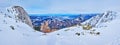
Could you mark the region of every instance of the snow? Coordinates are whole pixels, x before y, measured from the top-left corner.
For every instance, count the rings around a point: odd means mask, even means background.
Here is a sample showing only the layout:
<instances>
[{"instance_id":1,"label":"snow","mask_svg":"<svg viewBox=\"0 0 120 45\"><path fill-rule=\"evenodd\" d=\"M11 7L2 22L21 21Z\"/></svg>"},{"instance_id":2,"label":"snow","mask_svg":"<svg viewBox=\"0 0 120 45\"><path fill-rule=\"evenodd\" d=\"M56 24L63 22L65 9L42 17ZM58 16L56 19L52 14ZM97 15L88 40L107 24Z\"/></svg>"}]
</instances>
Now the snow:
<instances>
[{"instance_id":1,"label":"snow","mask_svg":"<svg viewBox=\"0 0 120 45\"><path fill-rule=\"evenodd\" d=\"M99 26L102 26L98 28L94 28L90 30L83 30L81 26L75 26L62 29L59 30L54 32L48 33L45 34L40 32L34 31L34 29L33 29L26 24L21 22L17 22L12 18L10 18L2 14L0 14L0 45L120 45L120 34L119 36L120 32L119 34L120 30L119 31L120 27L119 29L120 25L120 17L118 14L116 18L116 19L113 20L102 24ZM89 33L92 32L93 29L95 29L94 33L95 32L100 32L100 35L92 34ZM14 27L14 31L12 28L9 27L12 26ZM76 33L80 33L80 35L76 35Z\"/></svg>"},{"instance_id":2,"label":"snow","mask_svg":"<svg viewBox=\"0 0 120 45\"><path fill-rule=\"evenodd\" d=\"M31 39L34 39L34 36L40 36L38 34L43 34L39 32L34 32L34 30L26 24L21 22L15 22L15 20L4 15L3 15L2 14L0 15L0 29L1 31L0 31L0 45L28 45L28 43L32 42L32 40ZM12 26L14 27L14 30L9 27ZM30 42L28 41L31 40ZM28 38L26 38L27 36ZM30 39L30 38L32 38ZM37 34L37 35L36 34ZM28 39L29 39L29 40ZM32 44L31 44L32 45Z\"/></svg>"}]
</instances>

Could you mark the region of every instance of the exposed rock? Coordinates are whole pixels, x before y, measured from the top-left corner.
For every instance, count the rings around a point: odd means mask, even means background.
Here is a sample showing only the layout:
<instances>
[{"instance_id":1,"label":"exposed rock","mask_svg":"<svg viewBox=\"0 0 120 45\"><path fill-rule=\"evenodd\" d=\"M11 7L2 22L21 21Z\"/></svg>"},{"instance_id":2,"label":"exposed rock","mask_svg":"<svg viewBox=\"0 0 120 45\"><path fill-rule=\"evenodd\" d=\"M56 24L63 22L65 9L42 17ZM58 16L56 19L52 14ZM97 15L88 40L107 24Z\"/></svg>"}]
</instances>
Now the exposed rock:
<instances>
[{"instance_id":1,"label":"exposed rock","mask_svg":"<svg viewBox=\"0 0 120 45\"><path fill-rule=\"evenodd\" d=\"M48 21L45 22L45 23L40 26L40 30L45 33L51 32L51 31L48 25Z\"/></svg>"},{"instance_id":2,"label":"exposed rock","mask_svg":"<svg viewBox=\"0 0 120 45\"><path fill-rule=\"evenodd\" d=\"M100 35L100 32L97 32L96 35Z\"/></svg>"},{"instance_id":3,"label":"exposed rock","mask_svg":"<svg viewBox=\"0 0 120 45\"><path fill-rule=\"evenodd\" d=\"M74 33L79 36L80 36L80 33L76 32L78 33Z\"/></svg>"},{"instance_id":4,"label":"exposed rock","mask_svg":"<svg viewBox=\"0 0 120 45\"><path fill-rule=\"evenodd\" d=\"M61 35L59 33L56 35Z\"/></svg>"},{"instance_id":5,"label":"exposed rock","mask_svg":"<svg viewBox=\"0 0 120 45\"><path fill-rule=\"evenodd\" d=\"M87 25L84 25L82 26L83 30L88 30L92 29L92 26L85 24Z\"/></svg>"},{"instance_id":6,"label":"exposed rock","mask_svg":"<svg viewBox=\"0 0 120 45\"><path fill-rule=\"evenodd\" d=\"M10 28L13 30L15 30L14 26L11 25Z\"/></svg>"},{"instance_id":7,"label":"exposed rock","mask_svg":"<svg viewBox=\"0 0 120 45\"><path fill-rule=\"evenodd\" d=\"M16 23L17 21L21 21L27 24L31 27L33 28L32 22L31 22L30 18L27 13L23 8L24 7L18 6L13 6L8 8L7 9L7 10L11 15L12 18L16 19Z\"/></svg>"}]
</instances>

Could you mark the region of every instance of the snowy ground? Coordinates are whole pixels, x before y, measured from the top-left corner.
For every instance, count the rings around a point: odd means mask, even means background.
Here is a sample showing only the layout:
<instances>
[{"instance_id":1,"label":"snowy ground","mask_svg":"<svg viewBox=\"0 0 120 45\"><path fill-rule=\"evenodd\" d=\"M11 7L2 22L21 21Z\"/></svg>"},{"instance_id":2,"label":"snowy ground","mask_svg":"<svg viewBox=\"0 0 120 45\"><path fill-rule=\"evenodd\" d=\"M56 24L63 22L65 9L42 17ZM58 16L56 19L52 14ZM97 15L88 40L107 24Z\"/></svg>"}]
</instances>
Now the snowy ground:
<instances>
[{"instance_id":1,"label":"snowy ground","mask_svg":"<svg viewBox=\"0 0 120 45\"><path fill-rule=\"evenodd\" d=\"M17 24L14 19L7 17L3 16L5 15L0 15L0 45L120 45L120 34L119 36L120 32L119 28L120 26L120 16L118 15L116 19L112 21L102 24L102 26L98 28L92 28L96 31L93 31L92 29L88 31L89 30L83 30L81 26L75 26L59 30L60 31L56 31L51 33L44 34L40 32L35 31L27 25L21 22L17 22ZM100 32L100 34L98 35L94 34L90 34L90 32ZM14 28L13 30L10 26L13 26ZM77 33L80 33L80 35L75 34Z\"/></svg>"}]
</instances>

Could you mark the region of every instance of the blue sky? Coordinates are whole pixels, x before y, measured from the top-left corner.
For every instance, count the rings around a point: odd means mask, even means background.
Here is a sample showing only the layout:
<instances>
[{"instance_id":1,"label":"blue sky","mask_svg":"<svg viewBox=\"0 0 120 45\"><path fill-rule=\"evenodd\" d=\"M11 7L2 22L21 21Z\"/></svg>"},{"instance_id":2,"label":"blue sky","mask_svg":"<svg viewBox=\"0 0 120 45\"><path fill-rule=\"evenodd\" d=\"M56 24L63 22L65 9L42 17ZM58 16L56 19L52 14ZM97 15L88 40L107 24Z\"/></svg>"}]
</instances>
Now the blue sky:
<instances>
[{"instance_id":1,"label":"blue sky","mask_svg":"<svg viewBox=\"0 0 120 45\"><path fill-rule=\"evenodd\" d=\"M3 8L8 7L14 5L19 5L25 8L25 10L29 13L85 13L83 12L87 13L85 12L89 13L98 12L103 12L109 10L113 10L114 11L115 10L120 11L120 0L0 0L0 8Z\"/></svg>"}]
</instances>

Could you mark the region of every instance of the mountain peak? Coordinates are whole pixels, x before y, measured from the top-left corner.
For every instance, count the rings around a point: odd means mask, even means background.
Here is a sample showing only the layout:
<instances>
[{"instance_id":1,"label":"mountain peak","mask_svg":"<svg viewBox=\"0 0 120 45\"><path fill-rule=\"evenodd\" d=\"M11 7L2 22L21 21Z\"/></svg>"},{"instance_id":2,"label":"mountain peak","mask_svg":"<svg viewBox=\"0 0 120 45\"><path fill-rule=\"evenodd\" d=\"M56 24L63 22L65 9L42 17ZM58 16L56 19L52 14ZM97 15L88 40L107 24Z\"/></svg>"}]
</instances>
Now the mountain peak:
<instances>
[{"instance_id":1,"label":"mountain peak","mask_svg":"<svg viewBox=\"0 0 120 45\"><path fill-rule=\"evenodd\" d=\"M25 9L20 6L13 6L8 8L7 7L7 11L11 14L10 16L14 18L15 18L16 21L21 21L27 24L31 27L33 27L32 23L29 16L28 17L28 13L24 10Z\"/></svg>"}]
</instances>

